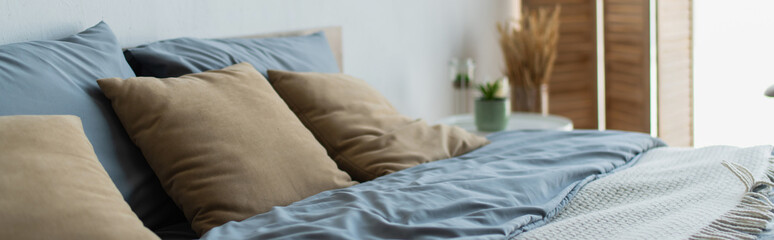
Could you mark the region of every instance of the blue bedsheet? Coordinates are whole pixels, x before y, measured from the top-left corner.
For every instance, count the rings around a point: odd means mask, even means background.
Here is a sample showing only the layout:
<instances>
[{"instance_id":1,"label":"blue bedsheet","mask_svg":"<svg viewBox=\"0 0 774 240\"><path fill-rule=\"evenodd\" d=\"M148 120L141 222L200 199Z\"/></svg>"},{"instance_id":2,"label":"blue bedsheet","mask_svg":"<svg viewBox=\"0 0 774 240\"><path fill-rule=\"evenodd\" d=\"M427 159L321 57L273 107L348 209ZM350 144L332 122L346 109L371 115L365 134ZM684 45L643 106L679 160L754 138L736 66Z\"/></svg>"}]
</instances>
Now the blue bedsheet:
<instances>
[{"instance_id":1,"label":"blue bedsheet","mask_svg":"<svg viewBox=\"0 0 774 240\"><path fill-rule=\"evenodd\" d=\"M639 154L652 148L664 146L661 141L646 134L612 131L589 131L513 131L490 135L491 144L462 156L421 165L351 187L323 192L285 207L276 207L271 211L237 222L230 222L209 231L202 239L446 239L450 238L471 239L501 239L515 236L525 230L541 226L567 202L581 186L597 178L631 165Z\"/></svg>"}]
</instances>

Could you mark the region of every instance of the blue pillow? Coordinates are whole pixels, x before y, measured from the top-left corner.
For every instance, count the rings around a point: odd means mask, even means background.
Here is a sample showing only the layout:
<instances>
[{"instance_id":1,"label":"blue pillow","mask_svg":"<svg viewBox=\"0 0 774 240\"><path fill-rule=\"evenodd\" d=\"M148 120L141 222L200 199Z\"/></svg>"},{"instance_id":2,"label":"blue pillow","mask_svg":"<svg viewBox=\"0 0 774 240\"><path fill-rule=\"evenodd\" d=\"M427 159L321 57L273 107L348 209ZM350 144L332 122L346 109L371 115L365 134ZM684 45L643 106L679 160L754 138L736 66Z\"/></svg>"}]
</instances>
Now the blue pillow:
<instances>
[{"instance_id":1,"label":"blue pillow","mask_svg":"<svg viewBox=\"0 0 774 240\"><path fill-rule=\"evenodd\" d=\"M125 54L127 59L137 75L142 76L165 77L177 77L185 74L194 73L224 68L242 62L247 62L251 64L266 77L268 69L302 72L315 72L334 73L339 72L338 65L323 32L318 32L306 36L271 38L233 39L210 39L180 38L160 41L126 50Z\"/></svg>"},{"instance_id":2,"label":"blue pillow","mask_svg":"<svg viewBox=\"0 0 774 240\"><path fill-rule=\"evenodd\" d=\"M101 163L130 206L149 228L154 229L185 221L182 214L166 194L138 148L133 144L112 109L110 101L104 96L96 82L96 79L114 77L127 78L136 76L125 60L115 37L107 24L101 22L95 26L75 35L63 39L50 41L33 41L0 46L0 115L37 114L41 115L60 114L76 115L81 118L85 132L92 145Z\"/></svg>"}]
</instances>

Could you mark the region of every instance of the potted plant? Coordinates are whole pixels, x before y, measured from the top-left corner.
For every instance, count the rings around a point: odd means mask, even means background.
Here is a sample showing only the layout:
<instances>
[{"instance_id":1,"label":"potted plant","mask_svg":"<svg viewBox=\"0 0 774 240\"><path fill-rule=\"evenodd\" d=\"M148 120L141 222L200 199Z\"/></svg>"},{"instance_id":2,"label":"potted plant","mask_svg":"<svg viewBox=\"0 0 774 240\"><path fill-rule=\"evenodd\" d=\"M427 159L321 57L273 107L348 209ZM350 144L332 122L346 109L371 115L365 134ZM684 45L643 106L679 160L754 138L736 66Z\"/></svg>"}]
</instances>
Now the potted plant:
<instances>
[{"instance_id":1,"label":"potted plant","mask_svg":"<svg viewBox=\"0 0 774 240\"><path fill-rule=\"evenodd\" d=\"M478 131L487 132L491 132L504 130L507 126L508 122L509 112L510 112L507 99L505 97L504 89L502 85L503 80L496 80L496 81L485 83L478 86L482 94L480 98L475 100L474 119Z\"/></svg>"}]
</instances>

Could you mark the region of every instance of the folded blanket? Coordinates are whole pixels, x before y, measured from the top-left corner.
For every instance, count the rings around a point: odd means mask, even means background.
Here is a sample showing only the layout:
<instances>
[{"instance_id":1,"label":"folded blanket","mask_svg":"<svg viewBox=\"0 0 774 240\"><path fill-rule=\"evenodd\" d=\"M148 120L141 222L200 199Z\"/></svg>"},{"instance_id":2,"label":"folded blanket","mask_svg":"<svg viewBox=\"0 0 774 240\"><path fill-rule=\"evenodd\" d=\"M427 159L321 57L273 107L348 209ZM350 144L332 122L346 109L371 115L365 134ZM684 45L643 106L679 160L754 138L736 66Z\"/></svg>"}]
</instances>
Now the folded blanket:
<instances>
[{"instance_id":1,"label":"folded blanket","mask_svg":"<svg viewBox=\"0 0 774 240\"><path fill-rule=\"evenodd\" d=\"M491 144L459 157L424 164L388 175L349 188L327 191L284 207L275 207L272 211L237 222L230 222L212 229L202 239L442 239L456 238L479 239L503 239L541 225L567 202L581 186L603 175L625 167L639 154L655 147L663 146L662 142L645 134L610 131L516 131L490 135ZM260 201L259 195L254 201Z\"/></svg>"},{"instance_id":2,"label":"folded blanket","mask_svg":"<svg viewBox=\"0 0 774 240\"><path fill-rule=\"evenodd\" d=\"M774 217L771 211L774 207L767 197L772 176L771 146L744 148L718 146L697 149L675 148L660 148L646 152L636 165L586 185L568 205L547 225L519 235L516 239L754 239Z\"/></svg>"}]
</instances>

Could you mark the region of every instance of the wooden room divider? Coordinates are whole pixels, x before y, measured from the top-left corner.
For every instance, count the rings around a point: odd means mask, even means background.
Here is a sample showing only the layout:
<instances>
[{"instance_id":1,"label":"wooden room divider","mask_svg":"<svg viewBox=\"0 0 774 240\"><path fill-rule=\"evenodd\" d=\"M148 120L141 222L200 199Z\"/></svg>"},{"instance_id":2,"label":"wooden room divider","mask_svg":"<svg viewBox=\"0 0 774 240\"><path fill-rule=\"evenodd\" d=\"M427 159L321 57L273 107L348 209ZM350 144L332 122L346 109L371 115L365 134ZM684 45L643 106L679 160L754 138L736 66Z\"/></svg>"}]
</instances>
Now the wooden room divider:
<instances>
[{"instance_id":1,"label":"wooden room divider","mask_svg":"<svg viewBox=\"0 0 774 240\"><path fill-rule=\"evenodd\" d=\"M692 74L692 0L522 0L522 7L529 9L560 4L562 8L558 57L550 86L550 113L572 118L576 128L599 128L597 114L597 76L604 76L604 128L651 133L658 136L673 146L691 146L693 141ZM604 74L597 74L597 4L602 4L603 38L601 42L604 47Z\"/></svg>"}]
</instances>

